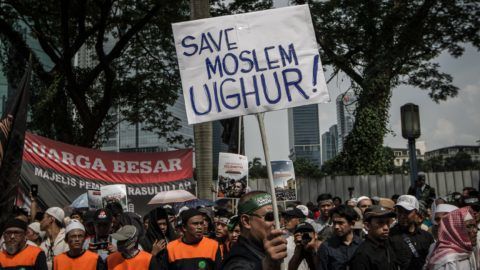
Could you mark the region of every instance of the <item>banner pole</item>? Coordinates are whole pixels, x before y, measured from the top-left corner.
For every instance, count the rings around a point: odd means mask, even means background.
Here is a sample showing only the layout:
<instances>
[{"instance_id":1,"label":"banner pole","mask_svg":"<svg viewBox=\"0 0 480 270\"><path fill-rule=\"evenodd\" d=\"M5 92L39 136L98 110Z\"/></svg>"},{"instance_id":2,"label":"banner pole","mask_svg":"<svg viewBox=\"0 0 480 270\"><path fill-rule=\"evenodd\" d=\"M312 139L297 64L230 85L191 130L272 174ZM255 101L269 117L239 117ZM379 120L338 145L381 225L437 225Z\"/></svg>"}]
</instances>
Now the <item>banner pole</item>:
<instances>
[{"instance_id":1,"label":"banner pole","mask_svg":"<svg viewBox=\"0 0 480 270\"><path fill-rule=\"evenodd\" d=\"M256 116L258 121L264 152L265 159L267 170L269 180L270 192L272 196L273 209L275 222L275 228L280 230L279 216L277 202L274 185L271 164L270 160L268 144L266 134L264 122L264 114L263 112L261 113L257 113Z\"/></svg>"}]
</instances>

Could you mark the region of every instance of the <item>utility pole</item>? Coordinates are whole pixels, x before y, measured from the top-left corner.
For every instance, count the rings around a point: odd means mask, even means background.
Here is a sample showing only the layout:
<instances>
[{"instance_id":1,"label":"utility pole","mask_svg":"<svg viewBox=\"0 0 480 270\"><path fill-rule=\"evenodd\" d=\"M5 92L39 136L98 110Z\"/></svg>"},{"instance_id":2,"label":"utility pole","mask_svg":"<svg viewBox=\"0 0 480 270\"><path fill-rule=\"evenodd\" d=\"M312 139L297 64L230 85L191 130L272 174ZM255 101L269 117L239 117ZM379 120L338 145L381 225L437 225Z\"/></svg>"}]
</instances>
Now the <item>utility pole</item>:
<instances>
[{"instance_id":1,"label":"utility pole","mask_svg":"<svg viewBox=\"0 0 480 270\"><path fill-rule=\"evenodd\" d=\"M197 197L203 199L212 199L212 191L211 187L213 182L212 165L213 160L212 155L212 122L204 122L206 123L194 124L195 155L197 188ZM209 9L209 0L190 0L190 19L193 20L211 17L210 16Z\"/></svg>"}]
</instances>

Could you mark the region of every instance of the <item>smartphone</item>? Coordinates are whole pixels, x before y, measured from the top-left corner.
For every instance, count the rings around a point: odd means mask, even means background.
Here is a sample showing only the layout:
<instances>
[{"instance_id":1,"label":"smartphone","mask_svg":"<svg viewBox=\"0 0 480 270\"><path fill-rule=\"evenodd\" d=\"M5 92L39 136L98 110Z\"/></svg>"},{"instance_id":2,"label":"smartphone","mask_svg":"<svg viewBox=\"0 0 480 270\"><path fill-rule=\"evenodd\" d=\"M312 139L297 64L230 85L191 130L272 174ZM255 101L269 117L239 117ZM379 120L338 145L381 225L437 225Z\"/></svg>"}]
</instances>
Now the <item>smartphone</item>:
<instances>
[{"instance_id":1,"label":"smartphone","mask_svg":"<svg viewBox=\"0 0 480 270\"><path fill-rule=\"evenodd\" d=\"M37 197L38 195L38 185L36 184L32 184L30 187L30 191L33 197Z\"/></svg>"}]
</instances>

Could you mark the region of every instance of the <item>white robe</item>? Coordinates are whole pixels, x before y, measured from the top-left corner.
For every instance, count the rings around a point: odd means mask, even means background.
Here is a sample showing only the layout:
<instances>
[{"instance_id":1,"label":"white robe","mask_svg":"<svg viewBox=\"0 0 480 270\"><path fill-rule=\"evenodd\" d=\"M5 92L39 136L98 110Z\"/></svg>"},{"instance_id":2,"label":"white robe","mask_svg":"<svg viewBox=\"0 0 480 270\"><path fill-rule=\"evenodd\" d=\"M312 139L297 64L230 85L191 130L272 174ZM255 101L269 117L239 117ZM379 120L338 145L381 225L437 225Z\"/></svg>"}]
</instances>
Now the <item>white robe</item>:
<instances>
[{"instance_id":1,"label":"white robe","mask_svg":"<svg viewBox=\"0 0 480 270\"><path fill-rule=\"evenodd\" d=\"M435 264L432 270L473 270L477 269L477 266L475 258L475 253L473 252L468 254L466 253L457 253L449 254L445 256L439 261Z\"/></svg>"}]
</instances>

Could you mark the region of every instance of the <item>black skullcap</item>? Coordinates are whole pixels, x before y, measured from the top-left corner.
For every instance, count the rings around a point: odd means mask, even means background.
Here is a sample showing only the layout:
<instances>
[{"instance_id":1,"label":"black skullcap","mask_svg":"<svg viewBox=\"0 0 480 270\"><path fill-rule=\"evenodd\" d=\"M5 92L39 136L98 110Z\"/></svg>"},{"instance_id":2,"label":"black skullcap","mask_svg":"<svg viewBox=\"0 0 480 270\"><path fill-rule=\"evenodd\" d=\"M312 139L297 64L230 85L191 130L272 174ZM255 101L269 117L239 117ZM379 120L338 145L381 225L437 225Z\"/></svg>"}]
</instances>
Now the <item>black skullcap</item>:
<instances>
[{"instance_id":1,"label":"black skullcap","mask_svg":"<svg viewBox=\"0 0 480 270\"><path fill-rule=\"evenodd\" d=\"M4 227L4 231L9 228L19 228L25 231L27 230L28 224L25 222L19 219L12 218L5 223Z\"/></svg>"},{"instance_id":2,"label":"black skullcap","mask_svg":"<svg viewBox=\"0 0 480 270\"><path fill-rule=\"evenodd\" d=\"M203 216L203 214L198 210L193 208L189 208L191 209L186 210L181 213L182 224L185 225L187 224L189 219L193 217L198 215Z\"/></svg>"}]
</instances>

